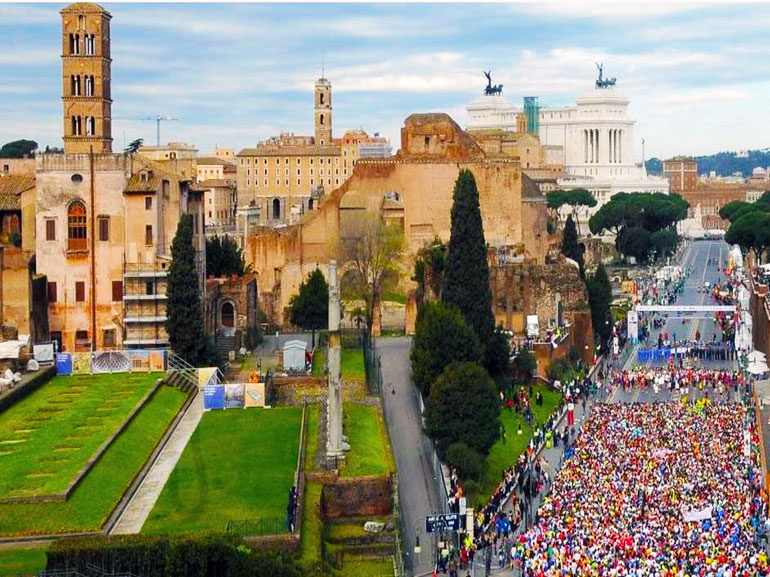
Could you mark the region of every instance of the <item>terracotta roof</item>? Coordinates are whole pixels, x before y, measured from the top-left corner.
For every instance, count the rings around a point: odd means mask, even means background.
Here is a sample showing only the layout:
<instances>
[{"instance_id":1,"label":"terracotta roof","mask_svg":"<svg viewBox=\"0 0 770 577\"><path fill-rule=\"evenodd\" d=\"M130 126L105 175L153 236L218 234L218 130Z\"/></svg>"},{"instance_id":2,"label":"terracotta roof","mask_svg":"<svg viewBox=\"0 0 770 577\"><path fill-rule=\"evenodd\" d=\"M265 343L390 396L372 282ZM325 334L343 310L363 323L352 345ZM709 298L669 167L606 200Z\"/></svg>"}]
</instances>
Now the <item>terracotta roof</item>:
<instances>
[{"instance_id":1,"label":"terracotta roof","mask_svg":"<svg viewBox=\"0 0 770 577\"><path fill-rule=\"evenodd\" d=\"M7 175L9 176L0 177L0 194L18 195L25 191L35 187L35 176L31 175Z\"/></svg>"},{"instance_id":2,"label":"terracotta roof","mask_svg":"<svg viewBox=\"0 0 770 577\"><path fill-rule=\"evenodd\" d=\"M154 175L152 176L147 176L145 180L142 180L141 174L137 173L137 174L132 175L124 190L125 193L138 193L155 192L158 190L160 183L160 177Z\"/></svg>"},{"instance_id":3,"label":"terracotta roof","mask_svg":"<svg viewBox=\"0 0 770 577\"><path fill-rule=\"evenodd\" d=\"M526 199L545 199L545 197L540 190L536 183L528 176L524 172L523 171L521 175L522 179L522 197Z\"/></svg>"},{"instance_id":4,"label":"terracotta roof","mask_svg":"<svg viewBox=\"0 0 770 577\"><path fill-rule=\"evenodd\" d=\"M62 13L68 12L91 13L100 13L109 15L109 13L101 6L97 4L84 2L78 2L71 4L61 10Z\"/></svg>"},{"instance_id":5,"label":"terracotta roof","mask_svg":"<svg viewBox=\"0 0 770 577\"><path fill-rule=\"evenodd\" d=\"M234 163L221 159L217 157L210 157L199 157L196 161L197 165L205 165L230 166L234 167Z\"/></svg>"},{"instance_id":6,"label":"terracotta roof","mask_svg":"<svg viewBox=\"0 0 770 577\"><path fill-rule=\"evenodd\" d=\"M0 193L0 211L21 210L20 200L19 196L14 194Z\"/></svg>"},{"instance_id":7,"label":"terracotta roof","mask_svg":"<svg viewBox=\"0 0 770 577\"><path fill-rule=\"evenodd\" d=\"M234 182L228 179L205 179L207 180L200 181L196 184L200 187L220 187L235 186Z\"/></svg>"}]
</instances>

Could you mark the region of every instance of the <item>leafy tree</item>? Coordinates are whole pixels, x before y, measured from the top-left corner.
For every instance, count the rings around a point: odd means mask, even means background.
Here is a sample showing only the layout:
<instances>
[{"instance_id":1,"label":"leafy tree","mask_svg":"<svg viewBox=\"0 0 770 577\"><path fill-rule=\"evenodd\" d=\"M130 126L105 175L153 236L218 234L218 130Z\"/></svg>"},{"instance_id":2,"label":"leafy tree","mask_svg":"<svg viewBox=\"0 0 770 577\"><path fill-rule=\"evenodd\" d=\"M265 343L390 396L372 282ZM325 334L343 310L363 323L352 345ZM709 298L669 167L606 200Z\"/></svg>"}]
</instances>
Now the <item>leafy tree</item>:
<instances>
[{"instance_id":1,"label":"leafy tree","mask_svg":"<svg viewBox=\"0 0 770 577\"><path fill-rule=\"evenodd\" d=\"M127 154L131 154L136 153L140 149L143 144L143 139L139 138L134 140L127 145L123 151Z\"/></svg>"},{"instance_id":2,"label":"leafy tree","mask_svg":"<svg viewBox=\"0 0 770 577\"><path fill-rule=\"evenodd\" d=\"M203 331L203 316L193 240L193 230L192 215L182 214L171 248L172 260L169 268L167 296L167 317L166 326L172 350L192 364L197 366L206 361L206 340Z\"/></svg>"},{"instance_id":3,"label":"leafy tree","mask_svg":"<svg viewBox=\"0 0 770 577\"><path fill-rule=\"evenodd\" d=\"M501 388L504 384L505 378L510 375L511 362L510 361L510 344L508 336L500 325L494 332L490 341L487 345L485 353L485 361L486 367L491 377L500 384Z\"/></svg>"},{"instance_id":4,"label":"leafy tree","mask_svg":"<svg viewBox=\"0 0 770 577\"><path fill-rule=\"evenodd\" d=\"M719 216L723 219L727 220L731 222L742 215L755 210L754 204L743 201L731 201L719 210Z\"/></svg>"},{"instance_id":5,"label":"leafy tree","mask_svg":"<svg viewBox=\"0 0 770 577\"><path fill-rule=\"evenodd\" d=\"M442 298L444 302L458 307L466 321L473 327L484 349L491 340L495 328L492 307L492 297L489 282L489 271L487 259L487 252L479 203L479 198L474 176L470 170L461 170L455 185L451 215L451 231L446 262Z\"/></svg>"},{"instance_id":6,"label":"leafy tree","mask_svg":"<svg viewBox=\"0 0 770 577\"><path fill-rule=\"evenodd\" d=\"M0 158L7 158L18 159L32 156L38 147L37 141L21 139L4 144L0 150Z\"/></svg>"},{"instance_id":7,"label":"leafy tree","mask_svg":"<svg viewBox=\"0 0 770 577\"><path fill-rule=\"evenodd\" d=\"M293 325L312 331L312 347L315 348L315 331L328 328L328 315L329 287L321 271L317 268L308 275L306 280L301 283L298 294L292 296L290 303L291 311L290 320Z\"/></svg>"},{"instance_id":8,"label":"leafy tree","mask_svg":"<svg viewBox=\"0 0 770 577\"><path fill-rule=\"evenodd\" d=\"M525 348L522 348L517 354L513 362L513 368L517 381L522 382L527 382L537 370L537 361L532 352Z\"/></svg>"},{"instance_id":9,"label":"leafy tree","mask_svg":"<svg viewBox=\"0 0 770 577\"><path fill-rule=\"evenodd\" d=\"M673 254L675 251L679 243L679 236L675 230L668 229L664 229L653 232L650 236L650 244L655 250L657 255L664 258Z\"/></svg>"},{"instance_id":10,"label":"leafy tree","mask_svg":"<svg viewBox=\"0 0 770 577\"><path fill-rule=\"evenodd\" d=\"M636 227L622 228L616 239L616 247L619 252L627 256L633 256L637 261L642 262L647 261L651 246L650 241L651 233L642 227L634 226Z\"/></svg>"},{"instance_id":11,"label":"leafy tree","mask_svg":"<svg viewBox=\"0 0 770 577\"><path fill-rule=\"evenodd\" d=\"M732 222L725 235L725 241L731 244L738 244L744 252L753 250L759 263L762 259L762 252L770 246L770 214L755 210L744 214Z\"/></svg>"},{"instance_id":12,"label":"leafy tree","mask_svg":"<svg viewBox=\"0 0 770 577\"><path fill-rule=\"evenodd\" d=\"M577 231L572 215L569 215L565 223L562 240L561 251L563 255L575 261L579 266L581 277L584 273L584 256L583 258L584 247L579 243Z\"/></svg>"},{"instance_id":13,"label":"leafy tree","mask_svg":"<svg viewBox=\"0 0 770 577\"><path fill-rule=\"evenodd\" d=\"M601 344L602 351L607 351L609 340L611 336L612 328L611 306L612 300L612 288L606 271L602 263L599 265L593 275L589 276L586 282L591 313L593 329L596 336Z\"/></svg>"},{"instance_id":14,"label":"leafy tree","mask_svg":"<svg viewBox=\"0 0 770 577\"><path fill-rule=\"evenodd\" d=\"M219 278L224 277L229 277L233 275L242 276L247 272L242 250L237 245L235 239L229 236L222 236L216 235L206 240L206 269L207 275Z\"/></svg>"},{"instance_id":15,"label":"leafy tree","mask_svg":"<svg viewBox=\"0 0 770 577\"><path fill-rule=\"evenodd\" d=\"M418 294L420 303L429 290L435 298L440 298L443 282L446 259L446 246L441 242L440 238L435 237L432 243L426 244L423 248L419 250L415 262L414 274L411 279L418 283Z\"/></svg>"},{"instance_id":16,"label":"leafy tree","mask_svg":"<svg viewBox=\"0 0 770 577\"><path fill-rule=\"evenodd\" d=\"M428 405L425 412L426 432L434 442L439 456L445 458L448 447L461 441L485 457L500 436L500 424L499 420L500 404L496 387L484 368L473 362L454 362L445 368L432 386Z\"/></svg>"},{"instance_id":17,"label":"leafy tree","mask_svg":"<svg viewBox=\"0 0 770 577\"><path fill-rule=\"evenodd\" d=\"M640 227L651 233L666 228L672 228L681 220L686 218L689 205L679 194L645 193L618 193L611 198L609 202L602 206L589 220L589 228L593 234L600 234L606 230L619 235L621 228Z\"/></svg>"},{"instance_id":18,"label":"leafy tree","mask_svg":"<svg viewBox=\"0 0 770 577\"><path fill-rule=\"evenodd\" d=\"M753 203L762 210L766 212L770 212L770 191L766 191Z\"/></svg>"},{"instance_id":19,"label":"leafy tree","mask_svg":"<svg viewBox=\"0 0 770 577\"><path fill-rule=\"evenodd\" d=\"M546 193L548 207L557 217L560 209L564 206L570 206L573 219L578 221L582 209L596 206L597 202L592 193L586 189L581 188L570 190L559 190Z\"/></svg>"},{"instance_id":20,"label":"leafy tree","mask_svg":"<svg viewBox=\"0 0 770 577\"><path fill-rule=\"evenodd\" d=\"M481 360L481 347L474 331L466 322L457 308L440 302L429 302L422 305L419 311L410 355L413 381L426 399L429 395L433 384L446 366L455 361L470 361L477 362Z\"/></svg>"},{"instance_id":21,"label":"leafy tree","mask_svg":"<svg viewBox=\"0 0 770 577\"><path fill-rule=\"evenodd\" d=\"M462 441L449 446L446 452L446 458L447 462L454 466L461 481L473 480L480 483L485 471L485 462L484 458Z\"/></svg>"},{"instance_id":22,"label":"leafy tree","mask_svg":"<svg viewBox=\"0 0 770 577\"><path fill-rule=\"evenodd\" d=\"M404 238L401 229L396 225L383 222L377 214L369 214L360 224L359 228L352 235L341 240L341 250L342 262L350 265L342 280L341 289L346 300L364 300L366 330L371 333L375 308L378 304L381 296L389 287L397 285L399 277L399 262L404 248Z\"/></svg>"}]
</instances>

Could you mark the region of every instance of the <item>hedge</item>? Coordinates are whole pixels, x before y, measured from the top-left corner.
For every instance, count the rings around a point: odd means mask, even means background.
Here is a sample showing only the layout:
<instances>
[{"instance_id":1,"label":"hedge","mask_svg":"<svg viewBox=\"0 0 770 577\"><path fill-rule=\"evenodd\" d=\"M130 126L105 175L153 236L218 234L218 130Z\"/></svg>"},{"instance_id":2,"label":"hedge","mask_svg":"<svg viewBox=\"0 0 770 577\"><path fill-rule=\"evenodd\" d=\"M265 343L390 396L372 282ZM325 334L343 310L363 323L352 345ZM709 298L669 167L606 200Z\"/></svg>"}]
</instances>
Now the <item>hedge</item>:
<instances>
[{"instance_id":1,"label":"hedge","mask_svg":"<svg viewBox=\"0 0 770 577\"><path fill-rule=\"evenodd\" d=\"M81 539L66 539L57 541L47 552L47 571L75 571L87 575L89 566L97 566L112 574L121 573L131 573L142 576L157 577L299 577L300 573L292 560L279 553L256 552L248 548L239 536L220 533L170 535L155 536L131 535L106 537L98 536Z\"/></svg>"}]
</instances>

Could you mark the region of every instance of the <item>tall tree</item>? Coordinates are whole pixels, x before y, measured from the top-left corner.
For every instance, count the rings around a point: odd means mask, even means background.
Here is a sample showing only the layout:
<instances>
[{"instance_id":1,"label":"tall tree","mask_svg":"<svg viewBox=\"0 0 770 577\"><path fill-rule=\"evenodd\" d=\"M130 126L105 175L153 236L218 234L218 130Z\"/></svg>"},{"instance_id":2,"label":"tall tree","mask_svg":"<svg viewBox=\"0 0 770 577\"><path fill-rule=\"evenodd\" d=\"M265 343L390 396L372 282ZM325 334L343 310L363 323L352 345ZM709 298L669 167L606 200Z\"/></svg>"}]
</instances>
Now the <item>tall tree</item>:
<instances>
[{"instance_id":1,"label":"tall tree","mask_svg":"<svg viewBox=\"0 0 770 577\"><path fill-rule=\"evenodd\" d=\"M587 281L587 288L591 313L593 329L595 334L599 339L603 353L608 350L608 345L612 330L611 306L612 298L612 289L605 267L600 263L593 275L590 276Z\"/></svg>"},{"instance_id":2,"label":"tall tree","mask_svg":"<svg viewBox=\"0 0 770 577\"><path fill-rule=\"evenodd\" d=\"M440 302L427 302L420 307L410 355L413 381L425 398L429 396L433 383L447 365L455 361L472 361L476 362L481 360L481 347L474 331L466 322L457 308Z\"/></svg>"},{"instance_id":3,"label":"tall tree","mask_svg":"<svg viewBox=\"0 0 770 577\"><path fill-rule=\"evenodd\" d=\"M312 347L315 347L315 331L328 328L328 315L329 287L321 271L316 267L300 285L298 294L292 296L290 303L291 311L290 320L292 324L306 330L312 330Z\"/></svg>"},{"instance_id":4,"label":"tall tree","mask_svg":"<svg viewBox=\"0 0 770 577\"><path fill-rule=\"evenodd\" d=\"M562 240L561 251L564 256L573 260L579 265L579 270L582 277L584 273L584 262L583 251L584 247L579 244L577 230L572 215L569 215L565 223Z\"/></svg>"},{"instance_id":5,"label":"tall tree","mask_svg":"<svg viewBox=\"0 0 770 577\"><path fill-rule=\"evenodd\" d=\"M242 250L238 247L234 238L226 235L221 237L218 234L206 239L206 269L207 275L217 277L228 277L234 275L241 276L246 272L246 268Z\"/></svg>"},{"instance_id":6,"label":"tall tree","mask_svg":"<svg viewBox=\"0 0 770 577\"><path fill-rule=\"evenodd\" d=\"M39 146L36 141L22 139L6 143L0 149L0 158L14 158L18 159L33 155Z\"/></svg>"},{"instance_id":7,"label":"tall tree","mask_svg":"<svg viewBox=\"0 0 770 577\"><path fill-rule=\"evenodd\" d=\"M479 197L474 176L470 170L461 170L455 185L451 215L451 232L445 269L442 299L445 303L457 306L465 319L474 329L484 350L493 338L494 325L487 253L479 202Z\"/></svg>"},{"instance_id":8,"label":"tall tree","mask_svg":"<svg viewBox=\"0 0 770 577\"><path fill-rule=\"evenodd\" d=\"M206 340L203 330L203 316L193 241L193 224L191 214L182 214L171 248L172 260L169 268L167 296L167 317L166 326L172 350L195 366L205 361Z\"/></svg>"},{"instance_id":9,"label":"tall tree","mask_svg":"<svg viewBox=\"0 0 770 577\"><path fill-rule=\"evenodd\" d=\"M375 309L378 305L380 297L388 288L397 286L399 275L399 264L404 244L403 232L397 225L386 223L375 213L370 213L360 223L352 235L341 240L340 246L342 263L347 267L341 286L344 298L351 300L364 300L366 330L371 334Z\"/></svg>"},{"instance_id":10,"label":"tall tree","mask_svg":"<svg viewBox=\"0 0 770 577\"><path fill-rule=\"evenodd\" d=\"M429 400L425 413L425 423L427 435L434 440L438 454L443 458L448 448L455 443L463 442L483 456L488 455L491 448L499 437L500 431L499 415L500 411L500 403L496 386L482 366L471 362L449 364L432 386Z\"/></svg>"}]
</instances>

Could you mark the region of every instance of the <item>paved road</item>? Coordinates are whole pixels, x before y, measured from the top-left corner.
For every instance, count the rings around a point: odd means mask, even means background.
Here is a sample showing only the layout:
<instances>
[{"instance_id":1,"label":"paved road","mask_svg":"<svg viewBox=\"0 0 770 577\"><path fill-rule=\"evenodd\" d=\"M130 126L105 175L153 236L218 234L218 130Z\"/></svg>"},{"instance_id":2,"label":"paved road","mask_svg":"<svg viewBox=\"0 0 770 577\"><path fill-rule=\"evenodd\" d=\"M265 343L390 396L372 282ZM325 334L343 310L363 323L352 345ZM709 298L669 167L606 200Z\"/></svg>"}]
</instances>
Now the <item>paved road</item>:
<instances>
[{"instance_id":1,"label":"paved road","mask_svg":"<svg viewBox=\"0 0 770 577\"><path fill-rule=\"evenodd\" d=\"M403 338L381 338L377 342L382 372L383 392L385 415L399 474L399 498L405 534L404 548L408 553L408 568L413 576L432 572L429 542L424 532L425 515L437 512L443 504L439 501L427 439L422 433L418 400L411 380L409 354L411 339ZM422 551L418 557L414 558L415 535L420 534Z\"/></svg>"}]
</instances>

